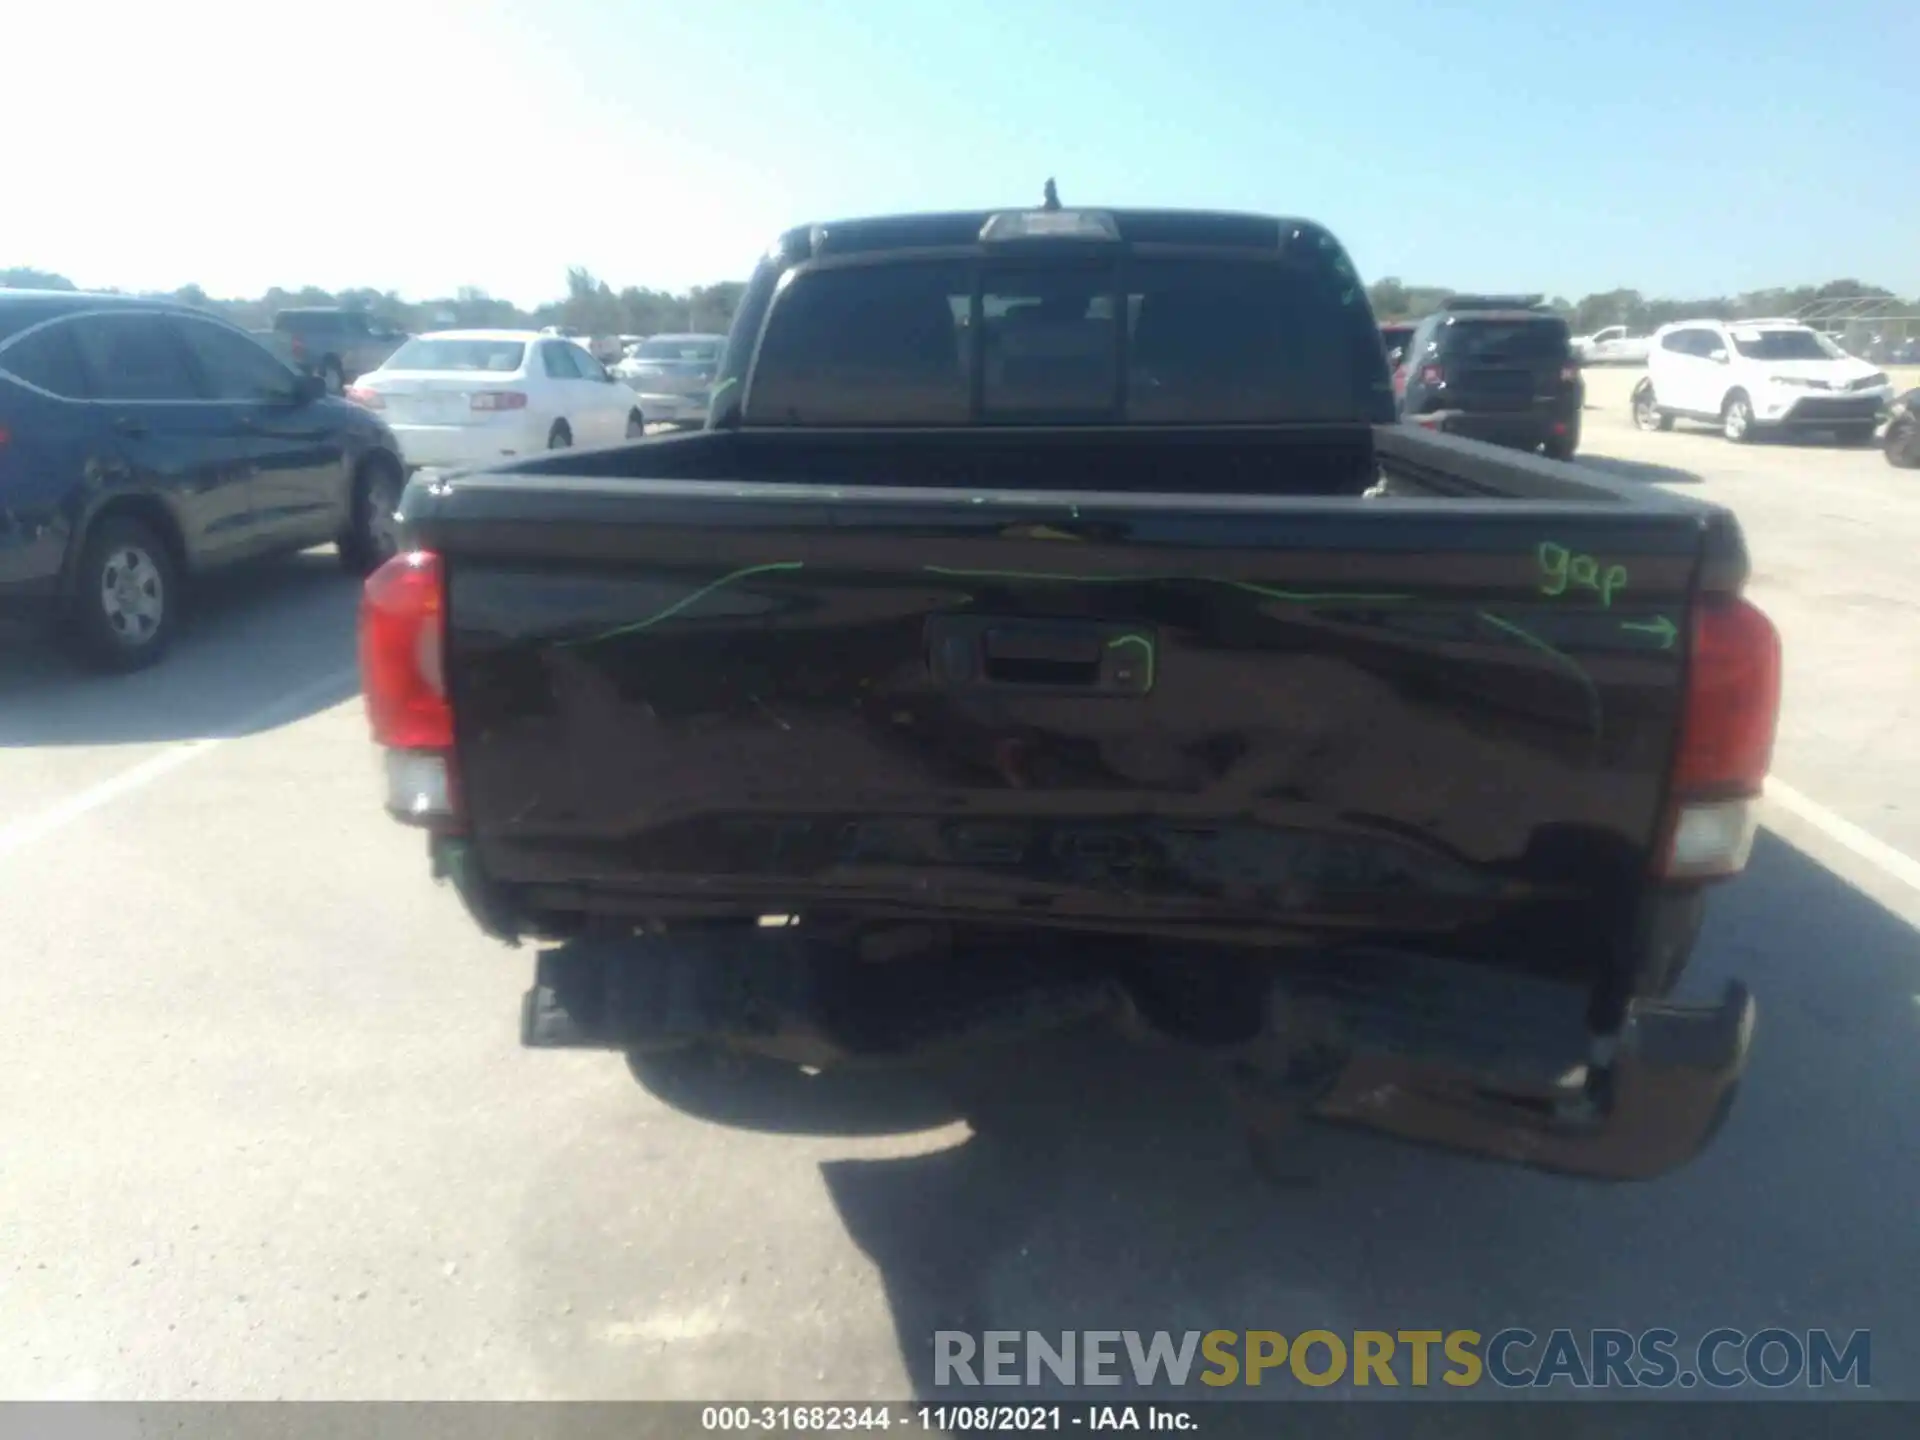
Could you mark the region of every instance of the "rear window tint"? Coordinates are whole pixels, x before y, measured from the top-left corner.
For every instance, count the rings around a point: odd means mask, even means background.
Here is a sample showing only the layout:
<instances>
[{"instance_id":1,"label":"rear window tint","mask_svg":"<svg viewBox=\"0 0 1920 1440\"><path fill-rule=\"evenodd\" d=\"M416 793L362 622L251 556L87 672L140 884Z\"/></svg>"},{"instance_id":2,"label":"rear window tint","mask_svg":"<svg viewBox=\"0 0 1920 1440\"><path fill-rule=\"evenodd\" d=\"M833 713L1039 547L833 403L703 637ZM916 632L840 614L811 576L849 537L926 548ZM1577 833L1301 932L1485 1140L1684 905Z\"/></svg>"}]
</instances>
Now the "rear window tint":
<instances>
[{"instance_id":1,"label":"rear window tint","mask_svg":"<svg viewBox=\"0 0 1920 1440\"><path fill-rule=\"evenodd\" d=\"M1534 320L1456 319L1444 324L1436 338L1443 354L1451 358L1507 359L1517 361L1547 361L1563 359L1569 354L1569 333L1564 323L1557 320Z\"/></svg>"},{"instance_id":2,"label":"rear window tint","mask_svg":"<svg viewBox=\"0 0 1920 1440\"><path fill-rule=\"evenodd\" d=\"M793 277L775 303L752 375L747 417L751 423L820 426L960 425L971 419L971 391L963 318L971 302L972 275L964 263L919 262L823 270Z\"/></svg>"},{"instance_id":3,"label":"rear window tint","mask_svg":"<svg viewBox=\"0 0 1920 1440\"><path fill-rule=\"evenodd\" d=\"M1116 400L1119 362L1112 266L1082 267L1050 265L1026 267L993 266L986 271L983 286L982 321L983 364L982 415L987 420L1037 420L1110 416Z\"/></svg>"},{"instance_id":4,"label":"rear window tint","mask_svg":"<svg viewBox=\"0 0 1920 1440\"><path fill-rule=\"evenodd\" d=\"M1386 382L1380 337L1357 287L1317 258L1311 261L1188 259L1136 261L1130 271L1134 284L1129 300L1127 419L1147 423L1276 423L1360 420L1373 413L1373 393Z\"/></svg>"},{"instance_id":5,"label":"rear window tint","mask_svg":"<svg viewBox=\"0 0 1920 1440\"><path fill-rule=\"evenodd\" d=\"M744 419L750 424L825 426L1086 423L1199 424L1374 420L1385 376L1379 333L1352 279L1319 255L1305 259L1135 258L1122 269L1106 261L918 261L822 270L795 276L775 304L754 370Z\"/></svg>"}]
</instances>

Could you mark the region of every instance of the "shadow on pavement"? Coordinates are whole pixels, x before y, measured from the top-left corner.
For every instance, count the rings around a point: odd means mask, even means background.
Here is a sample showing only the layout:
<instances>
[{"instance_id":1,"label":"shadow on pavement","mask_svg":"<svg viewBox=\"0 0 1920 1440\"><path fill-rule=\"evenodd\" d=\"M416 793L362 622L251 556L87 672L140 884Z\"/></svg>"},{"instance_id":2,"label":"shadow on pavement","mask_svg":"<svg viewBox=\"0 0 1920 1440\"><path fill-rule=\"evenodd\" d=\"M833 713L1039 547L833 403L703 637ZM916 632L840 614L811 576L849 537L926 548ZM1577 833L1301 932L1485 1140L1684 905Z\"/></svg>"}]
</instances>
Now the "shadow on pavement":
<instances>
[{"instance_id":1,"label":"shadow on pavement","mask_svg":"<svg viewBox=\"0 0 1920 1440\"><path fill-rule=\"evenodd\" d=\"M170 653L152 668L124 675L97 675L83 671L62 653L52 637L27 631L9 634L0 648L0 746L112 745L230 736L271 728L332 706L356 693L354 621L359 588L328 549L222 572L203 581L194 596L194 609Z\"/></svg>"},{"instance_id":2,"label":"shadow on pavement","mask_svg":"<svg viewBox=\"0 0 1920 1440\"><path fill-rule=\"evenodd\" d=\"M1575 463L1602 471L1618 478L1648 482L1687 484L1699 483L1701 478L1697 473L1677 467L1591 454L1579 454Z\"/></svg>"},{"instance_id":3,"label":"shadow on pavement","mask_svg":"<svg viewBox=\"0 0 1920 1440\"><path fill-rule=\"evenodd\" d=\"M1685 1369L1694 1343L1715 1326L1871 1329L1874 1398L1920 1397L1920 1230L1911 1219L1920 1173L1913 1121L1920 1090L1920 933L1785 842L1763 834L1745 879L1716 897L1684 994L1712 995L1730 974L1747 979L1762 1005L1751 1075L1718 1143L1688 1169L1645 1185L1608 1185L1553 1177L1401 1146L1360 1132L1310 1128L1288 1163L1298 1178L1279 1184L1259 1174L1223 1092L1196 1061L1086 1031L991 1053L948 1067L772 1081L759 1068L720 1072L666 1101L700 1117L790 1133L872 1134L891 1113L904 1130L964 1115L972 1135L949 1148L898 1158L827 1159L821 1171L847 1231L879 1270L904 1364L918 1395L1019 1401L1043 1392L938 1390L931 1337L939 1329L1079 1330L1352 1329L1673 1328ZM1185 1391L1186 1398L1285 1398L1306 1393L1282 1376L1257 1391ZM1145 1398L1131 1383L1099 1393L1054 1389L1053 1398ZM1319 1397L1382 1395L1338 1385ZM1749 1387L1732 1399L1788 1394Z\"/></svg>"},{"instance_id":4,"label":"shadow on pavement","mask_svg":"<svg viewBox=\"0 0 1920 1440\"><path fill-rule=\"evenodd\" d=\"M1879 450L1877 439L1884 431L1885 419L1875 425L1873 441L1846 439L1838 432L1815 429L1798 429L1769 434L1764 433L1758 437L1759 442L1780 448L1872 452Z\"/></svg>"}]
</instances>

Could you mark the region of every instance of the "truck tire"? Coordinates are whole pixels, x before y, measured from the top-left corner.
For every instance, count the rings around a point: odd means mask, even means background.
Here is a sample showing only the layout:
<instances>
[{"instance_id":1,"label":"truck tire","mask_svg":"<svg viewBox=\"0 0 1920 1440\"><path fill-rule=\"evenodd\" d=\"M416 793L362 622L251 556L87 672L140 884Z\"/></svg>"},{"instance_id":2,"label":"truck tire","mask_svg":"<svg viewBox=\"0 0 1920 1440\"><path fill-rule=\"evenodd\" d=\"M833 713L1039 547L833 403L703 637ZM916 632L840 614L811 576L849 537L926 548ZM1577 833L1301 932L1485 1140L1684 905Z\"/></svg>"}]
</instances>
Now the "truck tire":
<instances>
[{"instance_id":1,"label":"truck tire","mask_svg":"<svg viewBox=\"0 0 1920 1440\"><path fill-rule=\"evenodd\" d=\"M1736 389L1725 398L1721 411L1721 426L1723 435L1730 443L1741 444L1751 443L1754 437L1754 417L1751 402L1744 390Z\"/></svg>"},{"instance_id":2,"label":"truck tire","mask_svg":"<svg viewBox=\"0 0 1920 1440\"><path fill-rule=\"evenodd\" d=\"M555 422L551 429L547 441L547 449L553 450L570 448L574 442L571 431L565 420Z\"/></svg>"},{"instance_id":3,"label":"truck tire","mask_svg":"<svg viewBox=\"0 0 1920 1440\"><path fill-rule=\"evenodd\" d=\"M630 1075L648 1093L681 1113L706 1121L764 1133L835 1135L874 1135L914 1132L950 1123L966 1109L935 1069L910 1064L811 1071L799 1065L755 1053L695 1041L691 1044L629 1051L626 1058Z\"/></svg>"},{"instance_id":4,"label":"truck tire","mask_svg":"<svg viewBox=\"0 0 1920 1440\"><path fill-rule=\"evenodd\" d=\"M96 525L86 538L75 570L67 622L74 654L91 668L108 672L129 672L157 663L172 642L182 599L180 572L169 543L151 525L131 515L110 515Z\"/></svg>"},{"instance_id":5,"label":"truck tire","mask_svg":"<svg viewBox=\"0 0 1920 1440\"><path fill-rule=\"evenodd\" d=\"M1657 407L1651 380L1643 379L1633 391L1631 402L1633 417L1636 428L1644 432L1671 431L1674 424L1674 415Z\"/></svg>"},{"instance_id":6,"label":"truck tire","mask_svg":"<svg viewBox=\"0 0 1920 1440\"><path fill-rule=\"evenodd\" d=\"M636 409L631 411L627 420L626 431L626 439L631 440L637 440L645 438L645 420L640 410Z\"/></svg>"}]
</instances>

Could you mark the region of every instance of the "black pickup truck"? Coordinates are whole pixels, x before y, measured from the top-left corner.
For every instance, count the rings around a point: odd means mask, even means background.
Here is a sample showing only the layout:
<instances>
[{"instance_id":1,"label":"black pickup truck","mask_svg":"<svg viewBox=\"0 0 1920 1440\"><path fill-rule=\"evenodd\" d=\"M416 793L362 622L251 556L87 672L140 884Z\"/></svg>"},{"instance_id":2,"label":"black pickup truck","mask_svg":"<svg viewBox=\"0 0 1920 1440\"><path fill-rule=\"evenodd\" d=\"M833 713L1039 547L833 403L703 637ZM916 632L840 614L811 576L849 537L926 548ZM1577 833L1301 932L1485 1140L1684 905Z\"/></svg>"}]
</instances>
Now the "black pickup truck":
<instances>
[{"instance_id":1,"label":"black pickup truck","mask_svg":"<svg viewBox=\"0 0 1920 1440\"><path fill-rule=\"evenodd\" d=\"M1776 631L1742 596L1748 559L1730 513L1557 462L1401 424L1366 292L1337 240L1304 220L1053 208L871 219L794 229L768 253L744 294L704 431L413 482L400 511L410 549L367 582L360 635L366 699L394 816L428 828L433 865L492 936L543 942L521 1023L525 1043L620 1048L657 1073L719 1051L803 1067L883 1061L1095 1016L1197 1048L1266 1113L1341 1120L1544 1168L1627 1179L1668 1171L1709 1142L1743 1073L1755 1007L1738 983L1703 1005L1671 1001L1710 887L1744 868L1773 739L1780 672Z\"/></svg>"}]
</instances>

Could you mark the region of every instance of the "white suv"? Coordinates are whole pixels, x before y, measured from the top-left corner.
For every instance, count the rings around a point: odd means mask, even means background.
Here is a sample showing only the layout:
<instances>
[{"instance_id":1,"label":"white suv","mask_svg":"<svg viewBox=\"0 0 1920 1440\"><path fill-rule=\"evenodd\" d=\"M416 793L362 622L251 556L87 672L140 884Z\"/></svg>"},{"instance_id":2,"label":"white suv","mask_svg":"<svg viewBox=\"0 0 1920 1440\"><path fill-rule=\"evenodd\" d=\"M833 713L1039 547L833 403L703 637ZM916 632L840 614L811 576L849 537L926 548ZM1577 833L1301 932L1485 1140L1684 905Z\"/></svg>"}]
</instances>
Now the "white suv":
<instances>
[{"instance_id":1,"label":"white suv","mask_svg":"<svg viewBox=\"0 0 1920 1440\"><path fill-rule=\"evenodd\" d=\"M1889 377L1866 362L1848 355L1819 332L1792 320L1700 321L1674 323L1656 330L1648 358L1648 375L1635 388L1631 401L1635 424L1642 430L1669 430L1677 416L1718 424L1728 441L1746 442L1759 431L1789 427L1833 431L1846 443L1867 444L1893 396Z\"/></svg>"}]
</instances>

